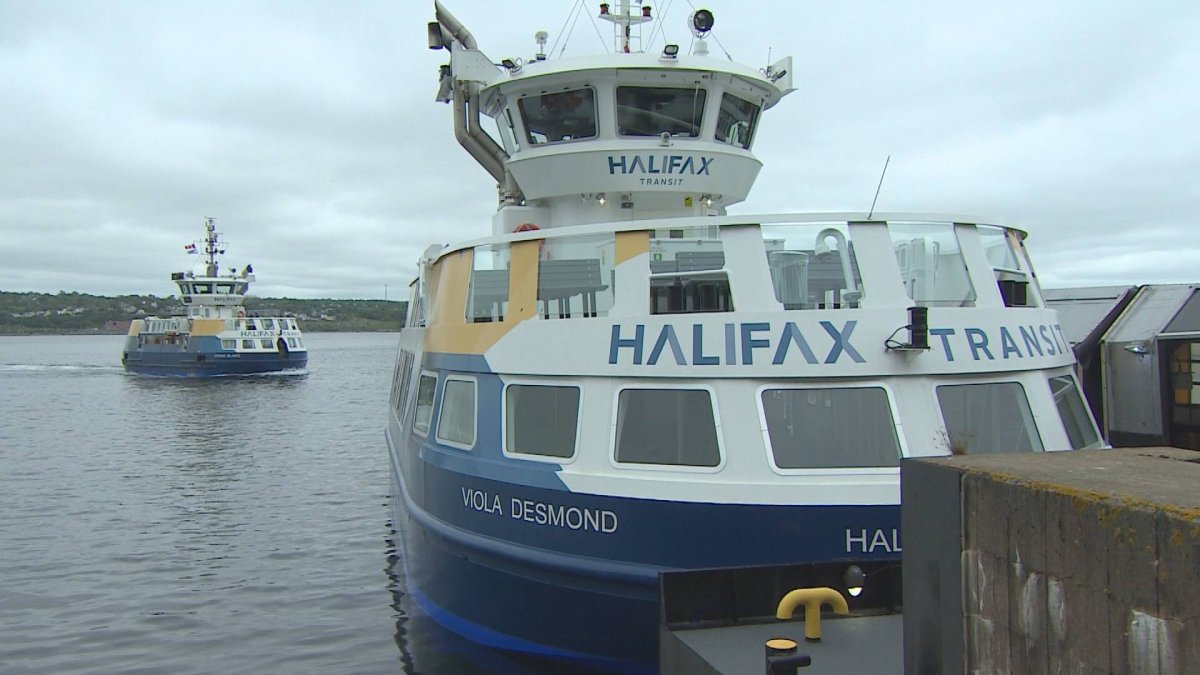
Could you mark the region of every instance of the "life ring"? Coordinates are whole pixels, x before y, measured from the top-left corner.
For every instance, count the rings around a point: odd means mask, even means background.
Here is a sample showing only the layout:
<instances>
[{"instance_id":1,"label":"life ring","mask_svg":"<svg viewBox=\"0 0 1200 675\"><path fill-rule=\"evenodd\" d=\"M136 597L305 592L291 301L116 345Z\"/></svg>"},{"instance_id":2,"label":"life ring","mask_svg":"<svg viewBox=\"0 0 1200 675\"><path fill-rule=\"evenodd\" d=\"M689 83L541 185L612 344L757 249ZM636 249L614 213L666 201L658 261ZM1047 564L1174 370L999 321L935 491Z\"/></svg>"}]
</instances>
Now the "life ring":
<instances>
[{"instance_id":1,"label":"life ring","mask_svg":"<svg viewBox=\"0 0 1200 675\"><path fill-rule=\"evenodd\" d=\"M530 223L523 223L516 228L513 232L520 232L535 231L540 229L536 224Z\"/></svg>"},{"instance_id":2,"label":"life ring","mask_svg":"<svg viewBox=\"0 0 1200 675\"><path fill-rule=\"evenodd\" d=\"M240 318L244 318L246 314L244 309L240 308L237 311L237 317Z\"/></svg>"}]
</instances>

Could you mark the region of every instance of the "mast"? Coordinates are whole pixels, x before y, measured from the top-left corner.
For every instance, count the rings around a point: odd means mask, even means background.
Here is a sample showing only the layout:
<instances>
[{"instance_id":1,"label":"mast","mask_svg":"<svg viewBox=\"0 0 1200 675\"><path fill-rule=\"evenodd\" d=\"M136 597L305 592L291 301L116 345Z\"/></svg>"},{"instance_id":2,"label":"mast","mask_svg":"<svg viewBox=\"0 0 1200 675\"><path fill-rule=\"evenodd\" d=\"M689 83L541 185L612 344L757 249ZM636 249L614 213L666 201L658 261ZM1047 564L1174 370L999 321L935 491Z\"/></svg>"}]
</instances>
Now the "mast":
<instances>
[{"instance_id":1,"label":"mast","mask_svg":"<svg viewBox=\"0 0 1200 675\"><path fill-rule=\"evenodd\" d=\"M206 217L205 222L206 232L204 252L206 257L206 276L215 277L219 275L219 267L217 261L217 256L225 253L224 249L219 247L219 234L215 230L215 219L211 217Z\"/></svg>"}]
</instances>

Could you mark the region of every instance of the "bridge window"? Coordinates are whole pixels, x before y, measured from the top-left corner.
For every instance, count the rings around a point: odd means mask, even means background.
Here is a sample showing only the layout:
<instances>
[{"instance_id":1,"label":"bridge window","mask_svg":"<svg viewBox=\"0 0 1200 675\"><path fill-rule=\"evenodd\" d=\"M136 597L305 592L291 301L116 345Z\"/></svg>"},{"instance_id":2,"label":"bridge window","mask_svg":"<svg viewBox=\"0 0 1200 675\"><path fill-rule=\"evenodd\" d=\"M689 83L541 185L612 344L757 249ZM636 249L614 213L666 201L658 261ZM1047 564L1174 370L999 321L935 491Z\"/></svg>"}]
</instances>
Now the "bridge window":
<instances>
[{"instance_id":1,"label":"bridge window","mask_svg":"<svg viewBox=\"0 0 1200 675\"><path fill-rule=\"evenodd\" d=\"M938 386L936 392L946 430L948 443L952 454L976 454L1040 452L1044 449L1035 425L1023 386L1015 382Z\"/></svg>"},{"instance_id":2,"label":"bridge window","mask_svg":"<svg viewBox=\"0 0 1200 675\"><path fill-rule=\"evenodd\" d=\"M714 414L709 391L701 389L625 389L619 393L616 426L616 460L620 463L713 467L720 465L720 452Z\"/></svg>"},{"instance_id":3,"label":"bridge window","mask_svg":"<svg viewBox=\"0 0 1200 675\"><path fill-rule=\"evenodd\" d=\"M554 386L516 384L506 387L505 408L506 452L561 458L568 458L574 456L579 416L580 389L575 386Z\"/></svg>"},{"instance_id":4,"label":"bridge window","mask_svg":"<svg viewBox=\"0 0 1200 675\"><path fill-rule=\"evenodd\" d=\"M208 283L195 283L194 286L194 294L212 294L212 284Z\"/></svg>"},{"instance_id":5,"label":"bridge window","mask_svg":"<svg viewBox=\"0 0 1200 675\"><path fill-rule=\"evenodd\" d=\"M476 386L473 380L450 378L445 381L437 437L439 441L469 449L475 443L476 402L475 398Z\"/></svg>"},{"instance_id":6,"label":"bridge window","mask_svg":"<svg viewBox=\"0 0 1200 675\"><path fill-rule=\"evenodd\" d=\"M592 88L582 88L571 90L523 96L518 103L528 143L537 145L595 137L597 132L595 97Z\"/></svg>"},{"instance_id":7,"label":"bridge window","mask_svg":"<svg viewBox=\"0 0 1200 675\"><path fill-rule=\"evenodd\" d=\"M859 268L846 223L762 224L761 229L775 296L785 309L794 310L851 308L858 307L864 295Z\"/></svg>"},{"instance_id":8,"label":"bridge window","mask_svg":"<svg viewBox=\"0 0 1200 675\"><path fill-rule=\"evenodd\" d=\"M827 389L766 389L761 394L762 414L775 467L783 469L890 467L898 466L901 451L886 391L879 387Z\"/></svg>"},{"instance_id":9,"label":"bridge window","mask_svg":"<svg viewBox=\"0 0 1200 675\"><path fill-rule=\"evenodd\" d=\"M707 91L701 88L678 88L621 86L616 89L618 135L626 136L659 136L665 132L673 136L694 137L699 135Z\"/></svg>"},{"instance_id":10,"label":"bridge window","mask_svg":"<svg viewBox=\"0 0 1200 675\"><path fill-rule=\"evenodd\" d=\"M1100 446L1100 438L1087 410L1074 378L1069 375L1063 375L1049 378L1049 385L1072 449L1094 448Z\"/></svg>"},{"instance_id":11,"label":"bridge window","mask_svg":"<svg viewBox=\"0 0 1200 675\"><path fill-rule=\"evenodd\" d=\"M919 306L959 307L974 306L976 294L969 278L953 223L888 222L888 227L905 287L910 298Z\"/></svg>"},{"instance_id":12,"label":"bridge window","mask_svg":"<svg viewBox=\"0 0 1200 675\"><path fill-rule=\"evenodd\" d=\"M723 95L717 121L716 140L745 148L750 148L752 136L760 110L759 106L727 93Z\"/></svg>"}]
</instances>

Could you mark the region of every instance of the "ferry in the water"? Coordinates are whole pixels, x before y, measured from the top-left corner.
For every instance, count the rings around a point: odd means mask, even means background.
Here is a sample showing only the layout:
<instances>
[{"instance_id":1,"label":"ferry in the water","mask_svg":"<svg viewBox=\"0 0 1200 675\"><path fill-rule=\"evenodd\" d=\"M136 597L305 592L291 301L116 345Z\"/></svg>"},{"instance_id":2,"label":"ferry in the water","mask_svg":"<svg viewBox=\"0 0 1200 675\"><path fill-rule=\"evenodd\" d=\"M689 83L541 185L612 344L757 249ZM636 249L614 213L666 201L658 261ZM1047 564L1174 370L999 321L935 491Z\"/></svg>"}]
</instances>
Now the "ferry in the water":
<instances>
[{"instance_id":1,"label":"ferry in the water","mask_svg":"<svg viewBox=\"0 0 1200 675\"><path fill-rule=\"evenodd\" d=\"M188 377L202 377L298 370L307 367L308 353L296 318L287 316L260 316L247 313L243 304L250 284L256 280L251 265L222 275L217 261L225 252L213 218L206 218L206 236L200 250L194 243L184 247L191 253L204 255L204 268L200 274L193 271L172 273L171 278L178 288L185 312L182 316L154 317L133 320L123 348L122 362L126 370L141 374Z\"/></svg>"},{"instance_id":2,"label":"ferry in the water","mask_svg":"<svg viewBox=\"0 0 1200 675\"><path fill-rule=\"evenodd\" d=\"M393 379L387 428L395 522L402 539L408 593L439 623L479 643L625 671L656 669L660 571L830 562L867 572L898 565L901 556L899 464L907 456L1058 451L1105 445L1080 394L1071 350L1039 287L1020 230L970 216L878 213L727 215L726 208L745 198L762 164L751 151L765 113L794 89L790 58L758 70L707 54L712 13L693 11L691 54L670 43L654 54L640 51L636 38L651 9L604 2L598 17L614 24L615 54L588 57L493 60L480 52L470 32L438 3L429 46L450 50L437 99L450 103L457 140L498 183L499 205L488 237L425 250L414 282ZM498 142L481 128L482 114L498 123Z\"/></svg>"}]
</instances>

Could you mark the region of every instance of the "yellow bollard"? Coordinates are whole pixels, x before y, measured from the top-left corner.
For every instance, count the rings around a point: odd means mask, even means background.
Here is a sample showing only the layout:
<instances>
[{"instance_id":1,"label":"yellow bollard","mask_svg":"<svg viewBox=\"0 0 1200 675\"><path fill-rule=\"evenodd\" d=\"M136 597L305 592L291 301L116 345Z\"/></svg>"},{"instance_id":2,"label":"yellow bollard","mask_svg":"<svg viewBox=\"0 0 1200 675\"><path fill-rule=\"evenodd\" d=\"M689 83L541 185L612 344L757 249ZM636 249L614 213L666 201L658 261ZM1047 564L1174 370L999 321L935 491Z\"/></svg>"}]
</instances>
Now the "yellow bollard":
<instances>
[{"instance_id":1,"label":"yellow bollard","mask_svg":"<svg viewBox=\"0 0 1200 675\"><path fill-rule=\"evenodd\" d=\"M795 610L800 604L805 606L805 638L809 641L817 641L821 640L820 615L820 609L823 604L829 604L837 614L848 614L849 610L847 602L840 592L832 588L825 587L796 589L786 594L778 604L776 616L778 620L790 620L793 616Z\"/></svg>"}]
</instances>

